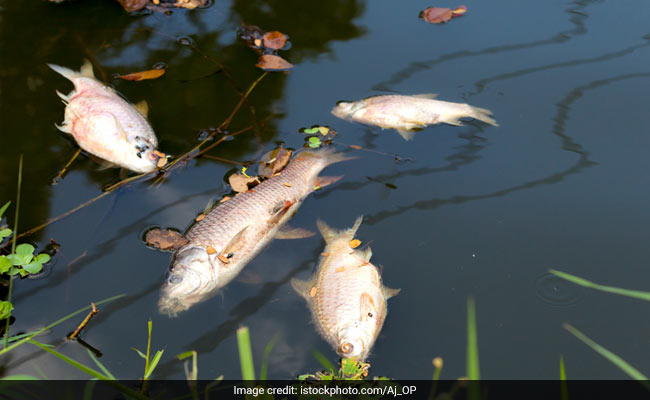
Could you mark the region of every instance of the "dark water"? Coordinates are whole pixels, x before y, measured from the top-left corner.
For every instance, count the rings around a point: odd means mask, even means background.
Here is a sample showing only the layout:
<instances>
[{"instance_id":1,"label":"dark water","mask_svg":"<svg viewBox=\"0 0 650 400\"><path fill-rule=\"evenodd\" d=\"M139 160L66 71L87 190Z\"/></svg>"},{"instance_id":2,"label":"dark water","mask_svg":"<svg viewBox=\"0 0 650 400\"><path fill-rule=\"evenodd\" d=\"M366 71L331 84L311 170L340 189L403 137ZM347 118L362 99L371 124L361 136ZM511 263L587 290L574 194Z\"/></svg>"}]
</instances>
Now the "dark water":
<instances>
[{"instance_id":1,"label":"dark water","mask_svg":"<svg viewBox=\"0 0 650 400\"><path fill-rule=\"evenodd\" d=\"M19 153L26 157L19 231L33 227L101 193L102 188L119 180L117 170L101 170L89 159L78 160L60 185L50 186L52 179L77 148L53 126L62 121L64 108L54 90L69 92L71 84L46 67L47 61L77 69L85 57L98 61L108 82L133 102L146 99L162 151L179 155L196 144L200 130L219 125L231 112L240 96L216 66L176 40L188 36L203 53L220 61L242 91L260 75L254 54L234 37L241 21L288 33L293 47L282 54L296 66L289 74L277 73L266 77L249 97L257 122L273 114L257 134L250 132L221 145L210 154L241 161L254 160L281 140L291 147L302 145L301 127L322 124L338 129L340 142L415 158L412 162L396 163L389 157L362 151L362 158L328 168L326 175L346 175L340 183L308 198L291 224L313 230L318 217L337 227L350 226L358 214L367 216L358 236L372 243L375 263L383 265L384 283L403 292L389 302L389 315L370 359L374 375L427 379L432 375L431 358L441 356L445 359L444 378L464 376L467 296L476 298L481 371L484 378L557 378L560 353L565 359L569 378L621 378L625 375L565 331L561 323L569 322L647 374L650 345L649 303L577 288L546 273L552 267L610 285L649 290L650 182L648 155L650 151L650 42L647 3L628 3L625 13L615 1L467 1L468 14L444 26L429 25L416 17L431 2L355 1L218 1L208 9L129 17L112 1L88 0L59 4L0 0L0 174L1 202L14 199ZM140 378L144 363L130 347L145 348L147 319L153 319L153 347L166 349L155 377L184 379L182 364L173 356L189 349L199 352L199 378L240 377L235 332L240 325L250 326L257 365L273 335L280 337L270 359L270 378L285 378L321 369L310 350L316 349L335 361L336 355L315 331L305 304L289 287L291 277L307 278L323 245L320 238L273 242L218 296L173 319L159 314L155 303L171 255L146 248L139 238L144 230L153 225L184 229L207 204L227 191L223 178L233 165L202 158L191 162L155 190L146 183L124 188L26 239L42 248L54 238L62 247L43 277L15 282L13 332L33 330L91 302L125 292L128 297L103 307L82 337L103 353L102 362L119 378ZM443 100L466 102L493 110L500 128L469 122L465 127L431 126L408 143L395 133L341 121L328 113L336 101L387 93L438 93ZM37 366L51 378L85 377L82 373L27 345L3 358L4 372L38 375ZM135 83L112 79L111 75L147 69L160 61L170 66L163 78ZM92 362L82 346L65 342L58 350L87 364ZM41 339L56 345L78 322L72 319ZM233 132L252 124L251 110L245 106L230 125Z\"/></svg>"}]
</instances>

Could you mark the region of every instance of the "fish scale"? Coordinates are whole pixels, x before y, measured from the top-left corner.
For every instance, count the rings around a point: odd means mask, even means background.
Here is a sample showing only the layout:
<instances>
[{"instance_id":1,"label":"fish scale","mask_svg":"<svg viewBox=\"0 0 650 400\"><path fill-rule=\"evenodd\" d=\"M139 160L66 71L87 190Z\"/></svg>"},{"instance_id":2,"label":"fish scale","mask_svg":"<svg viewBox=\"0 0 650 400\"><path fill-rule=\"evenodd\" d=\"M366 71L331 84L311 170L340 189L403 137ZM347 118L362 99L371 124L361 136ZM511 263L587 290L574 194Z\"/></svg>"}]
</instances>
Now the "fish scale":
<instances>
[{"instance_id":1,"label":"fish scale","mask_svg":"<svg viewBox=\"0 0 650 400\"><path fill-rule=\"evenodd\" d=\"M170 270L172 275L163 287L159 304L160 311L173 315L206 298L212 293L230 282L276 235L280 229L297 210L308 195L314 190L315 186L323 186L335 182L339 178L318 177L319 172L329 165L349 158L330 149L316 151L303 151L297 154L285 169L246 192L240 194L220 204L207 213L204 218L194 224L184 236L190 241L175 252Z\"/></svg>"}]
</instances>

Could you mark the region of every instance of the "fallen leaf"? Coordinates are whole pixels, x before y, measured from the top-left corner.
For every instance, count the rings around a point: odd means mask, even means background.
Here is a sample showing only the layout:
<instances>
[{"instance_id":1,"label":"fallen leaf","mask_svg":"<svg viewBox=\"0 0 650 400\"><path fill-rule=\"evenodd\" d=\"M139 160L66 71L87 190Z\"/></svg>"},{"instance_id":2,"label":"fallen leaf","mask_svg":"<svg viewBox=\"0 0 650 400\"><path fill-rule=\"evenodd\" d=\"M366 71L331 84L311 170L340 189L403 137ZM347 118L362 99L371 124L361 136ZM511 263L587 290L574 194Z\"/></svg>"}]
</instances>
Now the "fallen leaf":
<instances>
[{"instance_id":1,"label":"fallen leaf","mask_svg":"<svg viewBox=\"0 0 650 400\"><path fill-rule=\"evenodd\" d=\"M225 264L226 264L230 263L230 259L227 257L223 255L219 255L218 258L219 260Z\"/></svg>"},{"instance_id":2,"label":"fallen leaf","mask_svg":"<svg viewBox=\"0 0 650 400\"><path fill-rule=\"evenodd\" d=\"M282 48L286 44L287 38L284 34L278 31L272 31L266 32L263 36L263 42L265 47L276 50Z\"/></svg>"},{"instance_id":3,"label":"fallen leaf","mask_svg":"<svg viewBox=\"0 0 650 400\"><path fill-rule=\"evenodd\" d=\"M315 286L313 286L310 291L310 293L309 293L311 297L314 297L316 295L317 291L317 287Z\"/></svg>"},{"instance_id":4,"label":"fallen leaf","mask_svg":"<svg viewBox=\"0 0 650 400\"><path fill-rule=\"evenodd\" d=\"M148 0L118 0L120 4L121 4L125 11L130 12L132 12L137 11L142 9L148 4Z\"/></svg>"},{"instance_id":5,"label":"fallen leaf","mask_svg":"<svg viewBox=\"0 0 650 400\"><path fill-rule=\"evenodd\" d=\"M263 155L259 161L258 170L258 175L267 178L273 176L285 168L289 162L293 151L279 147Z\"/></svg>"},{"instance_id":6,"label":"fallen leaf","mask_svg":"<svg viewBox=\"0 0 650 400\"><path fill-rule=\"evenodd\" d=\"M204 214L199 214L195 219L196 222L198 222L204 219L206 215Z\"/></svg>"},{"instance_id":7,"label":"fallen leaf","mask_svg":"<svg viewBox=\"0 0 650 400\"><path fill-rule=\"evenodd\" d=\"M155 69L144 71L131 73L129 74L116 76L118 78L130 81L139 81L144 80L155 79L160 77L165 74L165 68L161 68L159 69Z\"/></svg>"},{"instance_id":8,"label":"fallen leaf","mask_svg":"<svg viewBox=\"0 0 650 400\"><path fill-rule=\"evenodd\" d=\"M293 68L293 64L292 64L285 60L281 57L274 55L266 54L259 57L256 67L260 68L266 71L285 71Z\"/></svg>"},{"instance_id":9,"label":"fallen leaf","mask_svg":"<svg viewBox=\"0 0 650 400\"><path fill-rule=\"evenodd\" d=\"M325 257L329 256L329 253L323 252L322 254L321 252L321 256Z\"/></svg>"},{"instance_id":10,"label":"fallen leaf","mask_svg":"<svg viewBox=\"0 0 650 400\"><path fill-rule=\"evenodd\" d=\"M257 177L247 177L239 173L231 174L228 179L231 186L233 190L239 193L245 192L254 187L261 182L259 180Z\"/></svg>"},{"instance_id":11,"label":"fallen leaf","mask_svg":"<svg viewBox=\"0 0 650 400\"><path fill-rule=\"evenodd\" d=\"M210 254L215 254L217 252L215 248L211 246L207 246L206 249L207 254L212 255Z\"/></svg>"},{"instance_id":12,"label":"fallen leaf","mask_svg":"<svg viewBox=\"0 0 650 400\"><path fill-rule=\"evenodd\" d=\"M230 200L231 197L229 196L225 196L219 201L222 203L227 201Z\"/></svg>"},{"instance_id":13,"label":"fallen leaf","mask_svg":"<svg viewBox=\"0 0 650 400\"><path fill-rule=\"evenodd\" d=\"M330 131L329 127L323 126L318 127L318 129L322 136L326 136Z\"/></svg>"},{"instance_id":14,"label":"fallen leaf","mask_svg":"<svg viewBox=\"0 0 650 400\"><path fill-rule=\"evenodd\" d=\"M338 272L342 272L344 271L344 267L343 266L338 268L334 271Z\"/></svg>"},{"instance_id":15,"label":"fallen leaf","mask_svg":"<svg viewBox=\"0 0 650 400\"><path fill-rule=\"evenodd\" d=\"M424 10L420 13L420 17L424 19L427 22L436 24L439 23L446 23L452 18L453 14L451 8L445 8L431 7Z\"/></svg>"},{"instance_id":16,"label":"fallen leaf","mask_svg":"<svg viewBox=\"0 0 650 400\"><path fill-rule=\"evenodd\" d=\"M457 9L452 10L452 16L455 17L461 16L465 14L467 11L467 7L463 5L460 6L456 8Z\"/></svg>"},{"instance_id":17,"label":"fallen leaf","mask_svg":"<svg viewBox=\"0 0 650 400\"><path fill-rule=\"evenodd\" d=\"M361 241L357 239L354 239L349 242L350 249L351 248L353 249L358 247L361 243Z\"/></svg>"},{"instance_id":18,"label":"fallen leaf","mask_svg":"<svg viewBox=\"0 0 650 400\"><path fill-rule=\"evenodd\" d=\"M156 164L158 168L162 168L166 165L168 160L167 159L166 157L160 157L157 162L157 164Z\"/></svg>"},{"instance_id":19,"label":"fallen leaf","mask_svg":"<svg viewBox=\"0 0 650 400\"><path fill-rule=\"evenodd\" d=\"M290 183L284 182L283 185L287 187L291 187L292 185Z\"/></svg>"},{"instance_id":20,"label":"fallen leaf","mask_svg":"<svg viewBox=\"0 0 650 400\"><path fill-rule=\"evenodd\" d=\"M151 230L146 233L145 240L148 245L161 250L176 250L189 242L182 234L176 231L168 229L161 229L157 228Z\"/></svg>"}]
</instances>

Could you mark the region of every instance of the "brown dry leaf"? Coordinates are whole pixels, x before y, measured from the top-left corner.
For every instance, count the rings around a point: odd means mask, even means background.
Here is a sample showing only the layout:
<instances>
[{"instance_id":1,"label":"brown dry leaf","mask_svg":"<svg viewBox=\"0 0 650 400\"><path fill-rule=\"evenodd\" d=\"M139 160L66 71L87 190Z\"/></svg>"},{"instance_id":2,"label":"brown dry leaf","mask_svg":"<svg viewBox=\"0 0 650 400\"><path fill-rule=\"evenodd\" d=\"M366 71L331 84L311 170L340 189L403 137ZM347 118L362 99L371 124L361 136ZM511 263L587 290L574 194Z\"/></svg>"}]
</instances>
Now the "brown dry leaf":
<instances>
[{"instance_id":1,"label":"brown dry leaf","mask_svg":"<svg viewBox=\"0 0 650 400\"><path fill-rule=\"evenodd\" d=\"M271 31L265 33L263 37L264 47L276 50L281 49L285 45L287 40L286 35L278 31Z\"/></svg>"},{"instance_id":2,"label":"brown dry leaf","mask_svg":"<svg viewBox=\"0 0 650 400\"><path fill-rule=\"evenodd\" d=\"M225 196L219 201L222 203L227 201L230 200L231 197L229 196Z\"/></svg>"},{"instance_id":3,"label":"brown dry leaf","mask_svg":"<svg viewBox=\"0 0 650 400\"><path fill-rule=\"evenodd\" d=\"M291 187L292 185L290 183L284 182L283 185L287 187Z\"/></svg>"},{"instance_id":4,"label":"brown dry leaf","mask_svg":"<svg viewBox=\"0 0 650 400\"><path fill-rule=\"evenodd\" d=\"M198 222L204 219L206 215L204 214L199 214L195 219L196 222Z\"/></svg>"},{"instance_id":5,"label":"brown dry leaf","mask_svg":"<svg viewBox=\"0 0 650 400\"><path fill-rule=\"evenodd\" d=\"M215 254L217 252L215 248L211 246L207 246L206 249L207 254L212 255L210 254Z\"/></svg>"},{"instance_id":6,"label":"brown dry leaf","mask_svg":"<svg viewBox=\"0 0 650 400\"><path fill-rule=\"evenodd\" d=\"M338 268L334 271L337 272L342 272L344 271L344 267L343 266Z\"/></svg>"},{"instance_id":7,"label":"brown dry leaf","mask_svg":"<svg viewBox=\"0 0 650 400\"><path fill-rule=\"evenodd\" d=\"M116 76L118 78L130 81L139 81L144 80L155 79L160 77L165 74L165 68L161 68L159 69L155 69L144 71L131 73L129 74Z\"/></svg>"},{"instance_id":8,"label":"brown dry leaf","mask_svg":"<svg viewBox=\"0 0 650 400\"><path fill-rule=\"evenodd\" d=\"M182 234L176 231L168 229L160 229L156 228L147 232L145 238L146 243L151 246L161 250L176 250L189 242Z\"/></svg>"},{"instance_id":9,"label":"brown dry leaf","mask_svg":"<svg viewBox=\"0 0 650 400\"><path fill-rule=\"evenodd\" d=\"M230 263L230 259L227 257L223 255L219 255L218 258L222 263L226 264Z\"/></svg>"},{"instance_id":10,"label":"brown dry leaf","mask_svg":"<svg viewBox=\"0 0 650 400\"><path fill-rule=\"evenodd\" d=\"M351 248L353 249L359 247L361 243L361 241L357 239L354 239L349 242L350 249Z\"/></svg>"},{"instance_id":11,"label":"brown dry leaf","mask_svg":"<svg viewBox=\"0 0 650 400\"><path fill-rule=\"evenodd\" d=\"M157 164L156 164L158 168L162 168L166 165L168 160L167 159L166 157L160 157L157 162Z\"/></svg>"},{"instance_id":12,"label":"brown dry leaf","mask_svg":"<svg viewBox=\"0 0 650 400\"><path fill-rule=\"evenodd\" d=\"M258 175L267 178L273 176L285 168L291 159L292 151L279 147L263 155L259 162L258 169Z\"/></svg>"},{"instance_id":13,"label":"brown dry leaf","mask_svg":"<svg viewBox=\"0 0 650 400\"><path fill-rule=\"evenodd\" d=\"M314 297L316 295L317 291L317 287L315 286L313 286L310 291L310 293L309 293L311 297Z\"/></svg>"},{"instance_id":14,"label":"brown dry leaf","mask_svg":"<svg viewBox=\"0 0 650 400\"><path fill-rule=\"evenodd\" d=\"M452 10L452 16L455 17L461 16L465 14L467 11L467 7L463 5L460 6L456 8L457 9Z\"/></svg>"},{"instance_id":15,"label":"brown dry leaf","mask_svg":"<svg viewBox=\"0 0 650 400\"><path fill-rule=\"evenodd\" d=\"M235 174L230 175L228 179L231 186L233 190L239 193L245 192L252 188L261 182L259 180L257 177L247 177L242 174L238 173L233 173Z\"/></svg>"},{"instance_id":16,"label":"brown dry leaf","mask_svg":"<svg viewBox=\"0 0 650 400\"><path fill-rule=\"evenodd\" d=\"M274 55L266 54L259 57L256 67L260 68L266 71L285 71L293 68L293 64L292 64L285 60L281 57Z\"/></svg>"},{"instance_id":17,"label":"brown dry leaf","mask_svg":"<svg viewBox=\"0 0 650 400\"><path fill-rule=\"evenodd\" d=\"M322 255L320 256L326 257L330 254L329 253L324 252L320 254Z\"/></svg>"},{"instance_id":18,"label":"brown dry leaf","mask_svg":"<svg viewBox=\"0 0 650 400\"><path fill-rule=\"evenodd\" d=\"M148 4L148 0L118 0L120 4L121 4L125 11L130 12L132 12L137 11L142 9Z\"/></svg>"},{"instance_id":19,"label":"brown dry leaf","mask_svg":"<svg viewBox=\"0 0 650 400\"><path fill-rule=\"evenodd\" d=\"M424 10L420 13L420 17L424 19L427 22L436 24L441 23L446 23L452 18L453 14L451 8L445 8L431 7Z\"/></svg>"}]
</instances>

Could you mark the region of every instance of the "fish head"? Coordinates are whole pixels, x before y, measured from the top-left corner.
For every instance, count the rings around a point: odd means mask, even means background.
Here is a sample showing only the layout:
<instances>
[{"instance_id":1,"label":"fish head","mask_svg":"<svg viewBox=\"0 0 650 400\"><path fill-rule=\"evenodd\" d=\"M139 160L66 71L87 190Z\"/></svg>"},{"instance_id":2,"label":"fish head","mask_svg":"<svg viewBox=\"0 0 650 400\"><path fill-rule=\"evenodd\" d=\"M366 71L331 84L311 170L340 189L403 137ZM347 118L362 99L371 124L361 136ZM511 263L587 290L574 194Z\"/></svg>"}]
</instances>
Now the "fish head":
<instances>
[{"instance_id":1,"label":"fish head","mask_svg":"<svg viewBox=\"0 0 650 400\"><path fill-rule=\"evenodd\" d=\"M149 138L137 135L129 137L129 143L133 146L132 155L128 157L127 168L135 172L144 173L152 172L156 169L158 161L160 157L156 149L157 143L152 142Z\"/></svg>"},{"instance_id":2,"label":"fish head","mask_svg":"<svg viewBox=\"0 0 650 400\"><path fill-rule=\"evenodd\" d=\"M359 323L355 322L355 323L340 330L338 334L337 347L336 351L340 356L345 358L358 357L361 361L365 360L370 350L369 346L370 342L367 334L363 328Z\"/></svg>"},{"instance_id":3,"label":"fish head","mask_svg":"<svg viewBox=\"0 0 650 400\"><path fill-rule=\"evenodd\" d=\"M207 298L218 286L218 277L215 273L209 256L205 247L193 245L180 248L175 255L166 281L161 290L161 296L158 304L159 312L173 316L199 302Z\"/></svg>"},{"instance_id":4,"label":"fish head","mask_svg":"<svg viewBox=\"0 0 650 400\"><path fill-rule=\"evenodd\" d=\"M344 119L350 118L355 112L364 106L363 101L352 102L342 101L338 101L336 106L330 112L335 116Z\"/></svg>"}]
</instances>

